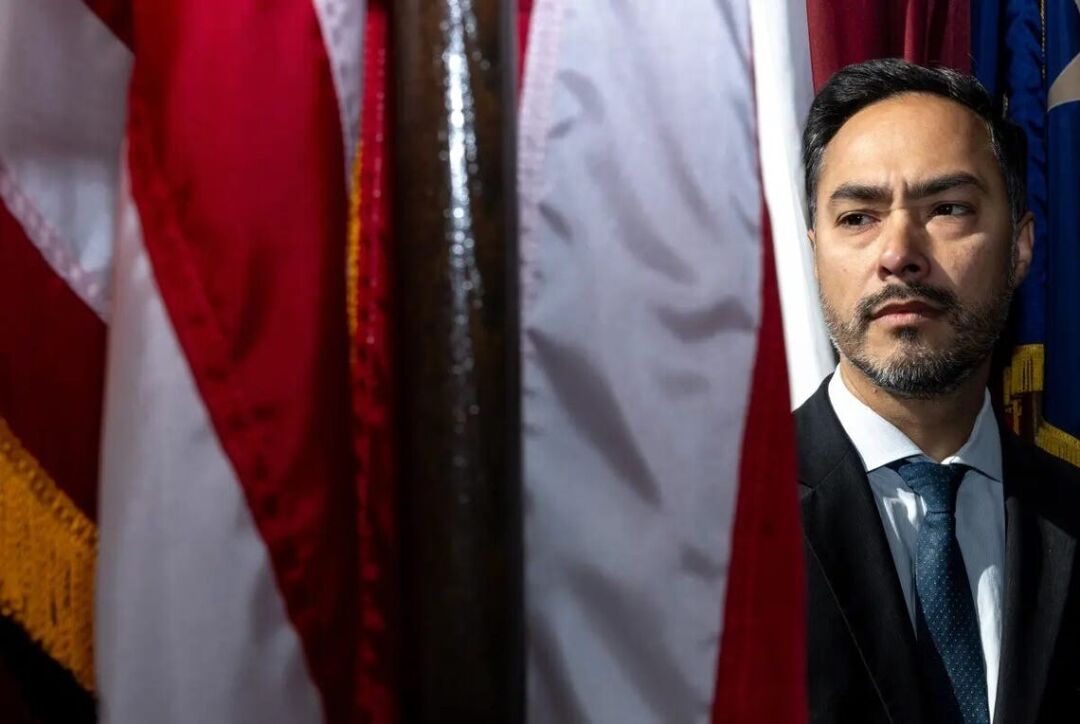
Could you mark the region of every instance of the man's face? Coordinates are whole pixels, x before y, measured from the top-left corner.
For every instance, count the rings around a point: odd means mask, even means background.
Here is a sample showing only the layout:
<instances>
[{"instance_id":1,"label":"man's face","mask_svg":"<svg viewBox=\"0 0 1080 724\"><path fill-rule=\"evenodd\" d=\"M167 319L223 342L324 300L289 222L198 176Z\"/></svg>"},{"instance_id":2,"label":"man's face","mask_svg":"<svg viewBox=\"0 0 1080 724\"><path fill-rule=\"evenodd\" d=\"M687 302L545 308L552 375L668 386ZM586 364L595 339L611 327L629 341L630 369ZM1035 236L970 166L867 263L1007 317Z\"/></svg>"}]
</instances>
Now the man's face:
<instances>
[{"instance_id":1,"label":"man's face","mask_svg":"<svg viewBox=\"0 0 1080 724\"><path fill-rule=\"evenodd\" d=\"M1007 315L1011 293L1026 272L1030 260L1032 239L1030 219L1025 219L1014 237L1004 180L990 144L989 133L980 118L959 104L932 95L904 94L868 106L850 118L827 145L818 181L814 241L816 270L827 325L839 352L880 388L904 397L929 398L953 390L987 359Z\"/></svg>"}]
</instances>

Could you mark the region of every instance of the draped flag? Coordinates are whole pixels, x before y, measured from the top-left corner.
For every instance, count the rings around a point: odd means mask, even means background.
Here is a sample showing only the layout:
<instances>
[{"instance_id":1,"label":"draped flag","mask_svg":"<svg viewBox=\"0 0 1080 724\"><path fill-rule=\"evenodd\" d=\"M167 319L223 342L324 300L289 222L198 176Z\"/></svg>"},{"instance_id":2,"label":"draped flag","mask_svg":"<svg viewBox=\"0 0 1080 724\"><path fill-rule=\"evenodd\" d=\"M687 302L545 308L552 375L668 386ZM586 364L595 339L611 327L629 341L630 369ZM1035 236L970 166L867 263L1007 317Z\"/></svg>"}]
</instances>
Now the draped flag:
<instances>
[{"instance_id":1,"label":"draped flag","mask_svg":"<svg viewBox=\"0 0 1080 724\"><path fill-rule=\"evenodd\" d=\"M1018 292L1015 317L1015 344L1004 378L1004 401L1015 430L1033 437L1042 448L1080 466L1080 338L1075 334L1080 298L1080 164L1080 5L1073 0L1050 0L1042 4L1029 0L1001 0L975 5L973 44L974 67L981 81L1001 101L1009 118L1024 130L1028 148L1028 206L1035 217L1035 245L1031 271Z\"/></svg>"},{"instance_id":2,"label":"draped flag","mask_svg":"<svg viewBox=\"0 0 1080 724\"><path fill-rule=\"evenodd\" d=\"M351 345L349 354L353 420L352 436L356 473L359 574L356 709L359 720L369 724L392 724L398 720L397 692L398 638L398 553L394 476L393 360L391 354L391 291L389 286L391 255L388 96L388 54L389 36L387 0L368 0L364 25L361 134L354 167L350 204L346 294Z\"/></svg>"},{"instance_id":3,"label":"draped flag","mask_svg":"<svg viewBox=\"0 0 1080 724\"><path fill-rule=\"evenodd\" d=\"M792 407L802 404L817 388L836 363L819 304L811 248L807 238L806 203L801 161L801 130L813 96L806 0L786 0L782 2L750 2L757 125L762 183L777 252L776 260Z\"/></svg>"},{"instance_id":4,"label":"draped flag","mask_svg":"<svg viewBox=\"0 0 1080 724\"><path fill-rule=\"evenodd\" d=\"M977 7L983 3L952 0L877 0L873 2L839 3L832 0L806 0L815 87L820 88L834 72L847 65L874 58L887 57L901 57L909 61L926 65L943 65L966 71L970 63L971 7Z\"/></svg>"},{"instance_id":5,"label":"draped flag","mask_svg":"<svg viewBox=\"0 0 1080 724\"><path fill-rule=\"evenodd\" d=\"M1056 0L1045 3L1047 103L1047 185L1048 273L1046 358L1043 418L1037 437L1038 444L1054 454L1080 466L1080 337L1077 333L1080 307L1080 1Z\"/></svg>"},{"instance_id":6,"label":"draped flag","mask_svg":"<svg viewBox=\"0 0 1080 724\"><path fill-rule=\"evenodd\" d=\"M350 432L346 259L347 199L360 126L362 4L331 0L207 3L40 0L0 0L0 537L0 700L6 721L88 721L97 714L104 722L272 721L350 721L366 700L357 683L357 481Z\"/></svg>"},{"instance_id":7,"label":"draped flag","mask_svg":"<svg viewBox=\"0 0 1080 724\"><path fill-rule=\"evenodd\" d=\"M300 0L265 5L254 0L217 4L174 2L130 5L125 14L134 56L118 212L102 450L96 642L103 721L349 721L353 710L357 562L354 477L350 454L345 276L347 193L359 125L360 7L354 4Z\"/></svg>"},{"instance_id":8,"label":"draped flag","mask_svg":"<svg viewBox=\"0 0 1080 724\"><path fill-rule=\"evenodd\" d=\"M93 720L107 721L395 721L396 608L391 329L386 100L386 5L314 0L204 4L0 0L0 266L4 345L0 354L0 611L0 702L32 719ZM631 717L795 720L804 716L801 558L794 491L794 453L775 272L757 167L748 5L734 0L719 8L700 6L699 46L711 48L706 65L677 38L685 18L655 25L638 17L641 71L687 74L660 99L674 102L676 134L655 114L632 167L615 162L643 139L627 111L653 107L643 83L622 88L610 57L593 56L589 72L611 73L596 99L557 68L563 13L568 36L599 30L618 14L539 2L523 104L523 179L523 207L532 213L523 275L537 305L526 309L533 376L528 415L570 416L583 425L570 440L534 426L535 501L541 514L567 482L595 479L592 493L615 498L598 542L570 516L567 555L578 540L587 546L577 563L534 544L527 566L556 580L529 591L534 640L541 642L533 720L579 711L545 661L586 616L583 713L624 706ZM574 125L583 112L616 108L613 141L575 159L575 142L596 140L596 125ZM560 342L559 294L578 293L590 336ZM627 238L609 235L592 213L560 216L584 187ZM585 256L555 257L563 217L572 219ZM579 587L613 595L623 586L642 598L601 597L605 609L574 608ZM549 165L573 171L578 182L550 198ZM617 661L588 658L621 631ZM703 80L717 81L717 97L699 108L695 94ZM653 644L660 644L656 682L641 678ZM630 532L645 534L618 556L609 545ZM655 636L621 650L655 616ZM615 175L592 176L582 161L612 164ZM639 438L645 447L620 461L618 447ZM543 286L552 262L566 280ZM730 145L706 142L718 129L731 134ZM582 383L584 409L566 395ZM665 183L642 174L656 161ZM596 362L598 375L572 378ZM564 480L544 477L567 464Z\"/></svg>"},{"instance_id":9,"label":"draped flag","mask_svg":"<svg viewBox=\"0 0 1080 724\"><path fill-rule=\"evenodd\" d=\"M757 157L750 3L740 0L664 4L538 0L533 7L519 122L527 621L529 640L529 720L642 722L799 721L805 720L802 551L796 507L794 452L777 292Z\"/></svg>"},{"instance_id":10,"label":"draped flag","mask_svg":"<svg viewBox=\"0 0 1080 724\"><path fill-rule=\"evenodd\" d=\"M93 584L97 538L98 465L106 333L110 314L112 245L127 85L131 69L131 53L83 4L57 0L0 0L0 615L0 708L6 721L92 721L96 683L92 642Z\"/></svg>"}]
</instances>

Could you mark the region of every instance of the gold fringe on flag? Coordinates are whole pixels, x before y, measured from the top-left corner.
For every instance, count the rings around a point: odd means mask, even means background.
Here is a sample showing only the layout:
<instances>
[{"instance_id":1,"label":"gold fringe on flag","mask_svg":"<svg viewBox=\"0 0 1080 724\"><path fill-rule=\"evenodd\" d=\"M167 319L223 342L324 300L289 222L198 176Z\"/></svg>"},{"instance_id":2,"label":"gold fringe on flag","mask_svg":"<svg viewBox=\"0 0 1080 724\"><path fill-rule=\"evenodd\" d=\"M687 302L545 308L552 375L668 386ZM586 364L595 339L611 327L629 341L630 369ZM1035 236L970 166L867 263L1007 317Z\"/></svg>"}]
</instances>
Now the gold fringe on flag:
<instances>
[{"instance_id":1,"label":"gold fringe on flag","mask_svg":"<svg viewBox=\"0 0 1080 724\"><path fill-rule=\"evenodd\" d=\"M1080 440L1066 432L1043 421L1040 426L1036 438L1038 446L1057 457L1080 467Z\"/></svg>"},{"instance_id":2,"label":"gold fringe on flag","mask_svg":"<svg viewBox=\"0 0 1080 724\"><path fill-rule=\"evenodd\" d=\"M94 689L93 649L93 593L97 530L95 525L54 482L37 461L20 443L4 420L0 417L0 613L18 623L46 653L72 673L79 684L92 693Z\"/></svg>"},{"instance_id":3,"label":"gold fringe on flag","mask_svg":"<svg viewBox=\"0 0 1080 724\"><path fill-rule=\"evenodd\" d=\"M1043 344L1029 344L1015 347L1010 364L1007 369L1006 394L1007 399L1016 395L1033 392L1042 392L1044 388L1044 364L1045 356Z\"/></svg>"},{"instance_id":4,"label":"gold fringe on flag","mask_svg":"<svg viewBox=\"0 0 1080 724\"><path fill-rule=\"evenodd\" d=\"M346 285L347 322L350 341L350 356L355 355L355 346L352 342L358 328L360 243L361 229L360 211L361 199L361 149L362 143L358 143L352 168L348 212L347 246L346 259Z\"/></svg>"}]
</instances>

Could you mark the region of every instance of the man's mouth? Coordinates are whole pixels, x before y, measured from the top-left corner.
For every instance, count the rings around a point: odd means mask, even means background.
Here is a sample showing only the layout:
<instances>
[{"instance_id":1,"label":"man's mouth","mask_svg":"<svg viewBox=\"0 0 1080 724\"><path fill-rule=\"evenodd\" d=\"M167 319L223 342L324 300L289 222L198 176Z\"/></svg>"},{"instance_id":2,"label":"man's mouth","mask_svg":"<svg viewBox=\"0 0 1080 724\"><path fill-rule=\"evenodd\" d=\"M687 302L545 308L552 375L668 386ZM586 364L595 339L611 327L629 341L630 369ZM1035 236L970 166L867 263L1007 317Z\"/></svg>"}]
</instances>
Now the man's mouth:
<instances>
[{"instance_id":1,"label":"man's mouth","mask_svg":"<svg viewBox=\"0 0 1080 724\"><path fill-rule=\"evenodd\" d=\"M875 320L882 320L899 324L916 323L925 319L933 319L941 315L943 311L927 302L918 300L906 300L908 301L889 302L879 307L872 313L871 318Z\"/></svg>"}]
</instances>

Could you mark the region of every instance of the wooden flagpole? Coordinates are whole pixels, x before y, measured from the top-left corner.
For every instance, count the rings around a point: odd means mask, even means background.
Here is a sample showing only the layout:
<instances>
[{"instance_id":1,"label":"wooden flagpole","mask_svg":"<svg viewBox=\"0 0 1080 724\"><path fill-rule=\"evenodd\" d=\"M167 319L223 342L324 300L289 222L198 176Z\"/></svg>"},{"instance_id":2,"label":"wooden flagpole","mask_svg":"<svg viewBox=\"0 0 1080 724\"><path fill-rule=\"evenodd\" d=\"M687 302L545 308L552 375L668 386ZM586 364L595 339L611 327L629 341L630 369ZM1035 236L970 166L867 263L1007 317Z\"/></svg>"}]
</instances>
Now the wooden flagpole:
<instances>
[{"instance_id":1,"label":"wooden flagpole","mask_svg":"<svg viewBox=\"0 0 1080 724\"><path fill-rule=\"evenodd\" d=\"M392 6L395 110L394 149L395 262L398 298L398 318L402 563L402 713L404 722L514 722L523 720L524 694L520 440L514 156L514 3L506 0L400 0Z\"/></svg>"}]
</instances>

